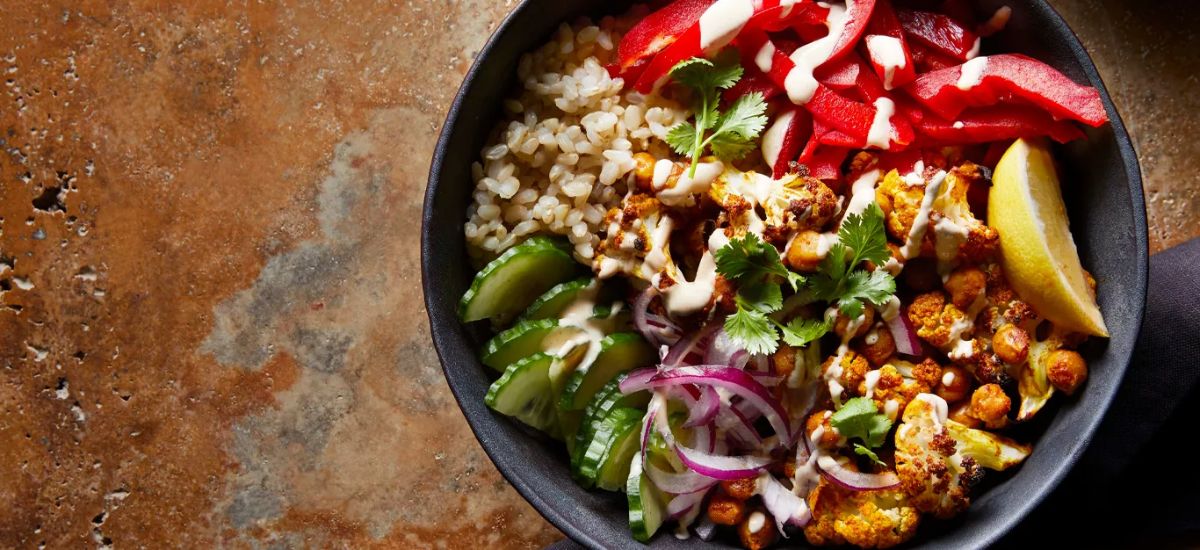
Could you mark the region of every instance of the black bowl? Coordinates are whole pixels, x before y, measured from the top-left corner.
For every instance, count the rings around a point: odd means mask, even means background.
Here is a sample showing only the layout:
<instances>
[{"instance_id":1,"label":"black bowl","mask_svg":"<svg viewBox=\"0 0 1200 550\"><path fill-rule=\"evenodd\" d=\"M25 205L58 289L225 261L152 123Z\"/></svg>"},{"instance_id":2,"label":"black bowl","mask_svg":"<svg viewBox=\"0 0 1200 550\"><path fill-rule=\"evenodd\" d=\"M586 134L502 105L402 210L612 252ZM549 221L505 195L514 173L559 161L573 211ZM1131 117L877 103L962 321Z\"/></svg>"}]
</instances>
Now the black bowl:
<instances>
[{"instance_id":1,"label":"black bowl","mask_svg":"<svg viewBox=\"0 0 1200 550\"><path fill-rule=\"evenodd\" d=\"M1014 13L1006 30L986 41L992 50L1024 53L1044 61L1076 80L1098 88L1113 123L1107 127L1089 132L1089 139L1058 150L1064 174L1064 193L1082 261L1098 281L1098 300L1112 334L1110 340L1093 342L1086 350L1091 376L1083 390L1073 397L1055 399L1057 406L1039 416L1040 422L1025 429L1040 431L1033 455L1012 475L1001 476L975 499L967 514L951 522L928 522L913 543L927 548L976 548L988 545L1010 529L1055 487L1080 456L1115 393L1131 357L1142 319L1147 277L1147 231L1139 167L1130 139L1084 47L1056 12L1041 0L990 0L979 2L979 14L989 14L1002 4L1011 6ZM476 354L485 335L458 322L455 307L473 275L465 250L463 223L473 185L469 171L500 111L500 100L515 86L515 68L521 54L545 42L559 23L578 16L620 13L630 3L599 0L525 0L512 12L480 52L450 110L437 145L424 204L422 235L423 288L434 341L448 382L476 436L499 470L540 513L575 541L592 548L631 548L640 546L629 534L625 499L620 495L582 489L571 480L562 445L525 429L483 405L492 372L479 364ZM669 534L660 534L651 545L658 548L723 547L721 542L678 541Z\"/></svg>"}]
</instances>

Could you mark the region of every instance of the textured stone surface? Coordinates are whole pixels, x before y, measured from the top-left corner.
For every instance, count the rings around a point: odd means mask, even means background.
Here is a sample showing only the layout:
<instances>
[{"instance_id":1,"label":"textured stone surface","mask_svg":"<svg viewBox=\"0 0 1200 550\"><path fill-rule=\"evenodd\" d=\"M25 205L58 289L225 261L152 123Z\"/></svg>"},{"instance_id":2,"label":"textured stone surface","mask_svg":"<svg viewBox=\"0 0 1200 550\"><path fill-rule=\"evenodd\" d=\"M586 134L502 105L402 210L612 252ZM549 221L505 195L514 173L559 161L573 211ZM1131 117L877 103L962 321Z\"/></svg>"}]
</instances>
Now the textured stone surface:
<instances>
[{"instance_id":1,"label":"textured stone surface","mask_svg":"<svg viewBox=\"0 0 1200 550\"><path fill-rule=\"evenodd\" d=\"M431 150L446 108L476 51L512 5L491 0L303 3L0 1L0 324L0 547L118 547L245 546L538 547L559 537L502 479L475 442L442 380L419 296L418 216ZM1200 166L1197 17L1179 3L1055 1L1092 51L1137 142L1147 180L1153 250L1198 234L1197 174Z\"/></svg>"}]
</instances>

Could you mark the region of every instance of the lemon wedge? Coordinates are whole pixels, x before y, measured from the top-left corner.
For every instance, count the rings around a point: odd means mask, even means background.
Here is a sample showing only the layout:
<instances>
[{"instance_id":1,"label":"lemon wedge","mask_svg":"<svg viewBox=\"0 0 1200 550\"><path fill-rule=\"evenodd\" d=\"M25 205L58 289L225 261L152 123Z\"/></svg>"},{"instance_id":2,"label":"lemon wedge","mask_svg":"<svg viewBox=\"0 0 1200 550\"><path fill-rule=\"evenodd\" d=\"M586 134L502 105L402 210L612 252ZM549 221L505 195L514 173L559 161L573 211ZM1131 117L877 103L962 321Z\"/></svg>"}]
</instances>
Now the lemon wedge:
<instances>
[{"instance_id":1,"label":"lemon wedge","mask_svg":"<svg viewBox=\"0 0 1200 550\"><path fill-rule=\"evenodd\" d=\"M999 234L1003 269L1013 288L1045 318L1063 328L1092 335L1107 337L1108 331L1088 283L1069 229L1067 215L1051 154L1044 143L1018 140L1004 153L995 170L989 199L988 222Z\"/></svg>"}]
</instances>

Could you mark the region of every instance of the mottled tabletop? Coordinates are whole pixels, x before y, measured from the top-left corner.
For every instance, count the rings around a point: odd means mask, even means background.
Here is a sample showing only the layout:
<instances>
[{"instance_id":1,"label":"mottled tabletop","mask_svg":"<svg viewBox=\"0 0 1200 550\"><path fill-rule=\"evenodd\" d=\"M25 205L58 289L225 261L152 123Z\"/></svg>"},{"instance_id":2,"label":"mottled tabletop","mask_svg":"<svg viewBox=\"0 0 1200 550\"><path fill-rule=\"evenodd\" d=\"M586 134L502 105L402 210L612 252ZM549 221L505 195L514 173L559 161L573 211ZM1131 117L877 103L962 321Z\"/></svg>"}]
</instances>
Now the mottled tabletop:
<instances>
[{"instance_id":1,"label":"mottled tabletop","mask_svg":"<svg viewBox=\"0 0 1200 550\"><path fill-rule=\"evenodd\" d=\"M431 343L419 285L419 219L430 156L448 105L479 48L515 2L486 1L302 2L0 0L0 311L0 546L26 548L233 546L538 548L561 537L500 476L474 440L444 381ZM1091 52L1134 138L1145 177L1151 246L1156 251L1200 234L1200 93L1200 19L1186 2L1059 0L1055 3Z\"/></svg>"}]
</instances>

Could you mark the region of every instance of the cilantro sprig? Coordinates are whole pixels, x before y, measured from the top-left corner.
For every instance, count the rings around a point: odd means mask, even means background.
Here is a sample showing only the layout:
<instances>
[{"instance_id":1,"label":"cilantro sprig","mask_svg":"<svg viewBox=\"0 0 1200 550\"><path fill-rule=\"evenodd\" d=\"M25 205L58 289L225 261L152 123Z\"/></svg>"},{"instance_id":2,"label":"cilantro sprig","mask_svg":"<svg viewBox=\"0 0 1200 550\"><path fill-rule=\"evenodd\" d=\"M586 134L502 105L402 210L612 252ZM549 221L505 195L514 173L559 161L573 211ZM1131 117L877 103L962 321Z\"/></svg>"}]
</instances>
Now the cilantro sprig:
<instances>
[{"instance_id":1,"label":"cilantro sprig","mask_svg":"<svg viewBox=\"0 0 1200 550\"><path fill-rule=\"evenodd\" d=\"M838 231L839 242L831 246L819 269L819 273L810 280L812 290L818 299L835 302L842 313L851 318L862 316L865 301L880 307L895 293L895 280L881 268L870 272L855 267L865 260L881 266L890 258L884 227L884 213L874 202L861 214L851 214L846 217Z\"/></svg>"},{"instance_id":2,"label":"cilantro sprig","mask_svg":"<svg viewBox=\"0 0 1200 550\"><path fill-rule=\"evenodd\" d=\"M777 350L780 334L788 345L801 347L823 336L830 328L825 321L795 319L784 325L769 316L783 308L782 282L786 281L795 292L807 282L804 277L787 269L774 246L764 242L751 232L742 237L733 239L716 253L717 272L739 286L735 301L736 312L726 318L724 329L733 342L753 354L770 354Z\"/></svg>"},{"instance_id":3,"label":"cilantro sprig","mask_svg":"<svg viewBox=\"0 0 1200 550\"><path fill-rule=\"evenodd\" d=\"M688 175L694 176L699 158L708 147L716 157L726 161L740 158L755 147L753 141L763 130L767 122L765 101L761 93L755 92L739 97L723 112L719 111L720 91L731 88L744 74L734 50L728 50L726 55L720 55L713 61L697 57L682 61L672 68L670 75L677 82L691 89L694 95L692 110L695 114L695 122L681 122L669 131L666 141L676 153L692 157Z\"/></svg>"},{"instance_id":4,"label":"cilantro sprig","mask_svg":"<svg viewBox=\"0 0 1200 550\"><path fill-rule=\"evenodd\" d=\"M879 413L873 401L865 397L856 397L849 400L830 417L831 424L840 434L848 439L857 439L862 443L854 443L854 453L867 457L877 464L884 465L877 455L872 449L883 445L892 426L892 422L886 415Z\"/></svg>"}]
</instances>

